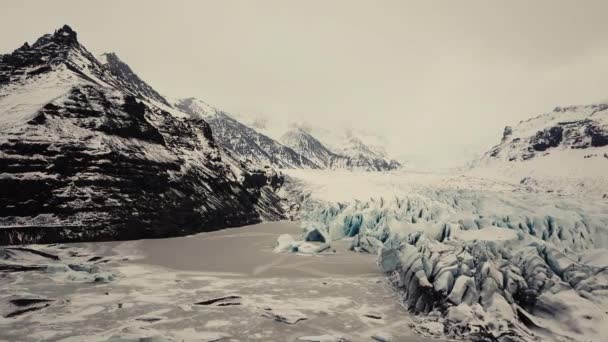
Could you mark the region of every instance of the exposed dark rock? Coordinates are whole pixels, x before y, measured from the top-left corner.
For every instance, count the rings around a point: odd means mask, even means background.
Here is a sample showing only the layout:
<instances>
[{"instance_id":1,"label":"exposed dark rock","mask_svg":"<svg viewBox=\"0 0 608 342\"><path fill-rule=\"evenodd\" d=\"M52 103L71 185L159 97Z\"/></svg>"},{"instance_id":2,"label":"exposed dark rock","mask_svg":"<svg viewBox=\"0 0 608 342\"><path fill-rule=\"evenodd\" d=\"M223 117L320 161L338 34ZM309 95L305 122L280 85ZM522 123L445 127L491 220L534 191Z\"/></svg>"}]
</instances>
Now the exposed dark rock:
<instances>
[{"instance_id":1,"label":"exposed dark rock","mask_svg":"<svg viewBox=\"0 0 608 342\"><path fill-rule=\"evenodd\" d=\"M6 250L16 250L30 253L34 254L53 260L60 260L59 256L54 255L31 248L19 247L9 247L11 248L6 248Z\"/></svg>"},{"instance_id":2,"label":"exposed dark rock","mask_svg":"<svg viewBox=\"0 0 608 342\"><path fill-rule=\"evenodd\" d=\"M365 314L362 316L377 320L381 320L382 318L381 316L370 314Z\"/></svg>"},{"instance_id":3,"label":"exposed dark rock","mask_svg":"<svg viewBox=\"0 0 608 342\"><path fill-rule=\"evenodd\" d=\"M219 302L229 301L230 300L241 299L242 297L234 295L230 295L232 296L228 296L212 299L203 301L195 303L195 305L204 305L206 306L215 304Z\"/></svg>"},{"instance_id":4,"label":"exposed dark rock","mask_svg":"<svg viewBox=\"0 0 608 342\"><path fill-rule=\"evenodd\" d=\"M603 129L599 127L594 125L591 125L586 128L585 132L591 137L591 146L596 147L600 147L608 145L608 130L603 130Z\"/></svg>"},{"instance_id":5,"label":"exposed dark rock","mask_svg":"<svg viewBox=\"0 0 608 342\"><path fill-rule=\"evenodd\" d=\"M12 304L19 307L24 307L42 303L46 303L54 301L52 300L47 299L29 298L22 298L18 299L15 299L8 301Z\"/></svg>"},{"instance_id":6,"label":"exposed dark rock","mask_svg":"<svg viewBox=\"0 0 608 342\"><path fill-rule=\"evenodd\" d=\"M304 240L307 241L320 242L325 243L326 241L324 235L320 233L318 229L311 229L304 234Z\"/></svg>"},{"instance_id":7,"label":"exposed dark rock","mask_svg":"<svg viewBox=\"0 0 608 342\"><path fill-rule=\"evenodd\" d=\"M10 313L5 316L5 318L11 318L19 316L29 312L37 311L45 308L50 306L50 304L46 304L42 306L28 308L15 311Z\"/></svg>"},{"instance_id":8,"label":"exposed dark rock","mask_svg":"<svg viewBox=\"0 0 608 342\"><path fill-rule=\"evenodd\" d=\"M273 319L274 321L283 323L291 325L294 325L301 321L307 320L309 318L303 317L290 317L283 315L279 313L274 313L270 311L266 311L261 315L267 318Z\"/></svg>"},{"instance_id":9,"label":"exposed dark rock","mask_svg":"<svg viewBox=\"0 0 608 342\"><path fill-rule=\"evenodd\" d=\"M219 303L215 306L221 307L226 306L238 306L242 305L241 303L237 302L227 302L225 303Z\"/></svg>"},{"instance_id":10,"label":"exposed dark rock","mask_svg":"<svg viewBox=\"0 0 608 342\"><path fill-rule=\"evenodd\" d=\"M486 156L490 158L497 158L502 154L510 161L527 160L545 154L539 154L536 152L545 152L552 148L560 146L564 148L579 149L584 149L596 147L608 146L608 127L604 124L600 115L605 116L605 111L608 106L608 104L580 107L556 108L555 112L559 113L571 111L586 110L593 110L587 118L578 120L560 121L554 126L545 128L537 132L534 136L527 138L529 145L521 144L521 137L510 139L513 134L513 129L506 127L501 143L486 153Z\"/></svg>"},{"instance_id":11,"label":"exposed dark rock","mask_svg":"<svg viewBox=\"0 0 608 342\"><path fill-rule=\"evenodd\" d=\"M161 318L153 317L144 317L140 318L137 318L134 320L146 322L149 323L153 323L162 320Z\"/></svg>"},{"instance_id":12,"label":"exposed dark rock","mask_svg":"<svg viewBox=\"0 0 608 342\"><path fill-rule=\"evenodd\" d=\"M503 133L502 141L504 142L504 141L508 140L508 138L512 135L513 131L512 127L510 126L505 126Z\"/></svg>"},{"instance_id":13,"label":"exposed dark rock","mask_svg":"<svg viewBox=\"0 0 608 342\"><path fill-rule=\"evenodd\" d=\"M46 266L28 266L22 265L4 264L0 264L0 272L21 272L36 271L40 271L46 269Z\"/></svg>"},{"instance_id":14,"label":"exposed dark rock","mask_svg":"<svg viewBox=\"0 0 608 342\"><path fill-rule=\"evenodd\" d=\"M537 151L544 151L550 148L559 146L562 140L563 136L563 128L560 126L555 126L538 132L531 140L532 148Z\"/></svg>"}]
</instances>

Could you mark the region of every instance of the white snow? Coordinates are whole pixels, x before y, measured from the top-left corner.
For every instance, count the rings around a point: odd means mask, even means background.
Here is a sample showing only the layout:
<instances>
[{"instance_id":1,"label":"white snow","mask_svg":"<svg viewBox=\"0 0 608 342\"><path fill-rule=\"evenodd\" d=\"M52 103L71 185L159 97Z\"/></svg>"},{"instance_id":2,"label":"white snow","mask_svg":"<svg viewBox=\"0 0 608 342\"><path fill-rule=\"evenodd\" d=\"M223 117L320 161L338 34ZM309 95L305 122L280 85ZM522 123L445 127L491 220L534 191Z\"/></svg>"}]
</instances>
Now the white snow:
<instances>
[{"instance_id":1,"label":"white snow","mask_svg":"<svg viewBox=\"0 0 608 342\"><path fill-rule=\"evenodd\" d=\"M76 80L74 76L62 69L37 76L35 87L32 81L25 82L22 84L12 84L0 88L0 123L0 128L5 129L20 125L32 119L41 108L48 103L66 94L71 88Z\"/></svg>"}]
</instances>

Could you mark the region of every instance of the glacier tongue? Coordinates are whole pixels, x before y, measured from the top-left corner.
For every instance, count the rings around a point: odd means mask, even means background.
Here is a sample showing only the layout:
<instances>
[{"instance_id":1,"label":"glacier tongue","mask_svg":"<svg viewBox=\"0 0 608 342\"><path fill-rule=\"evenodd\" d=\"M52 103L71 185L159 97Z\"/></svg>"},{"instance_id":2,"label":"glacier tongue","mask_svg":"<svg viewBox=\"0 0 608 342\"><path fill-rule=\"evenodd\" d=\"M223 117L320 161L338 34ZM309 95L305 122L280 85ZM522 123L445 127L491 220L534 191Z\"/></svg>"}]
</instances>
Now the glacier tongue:
<instances>
[{"instance_id":1,"label":"glacier tongue","mask_svg":"<svg viewBox=\"0 0 608 342\"><path fill-rule=\"evenodd\" d=\"M420 333L440 332L450 337L483 340L529 340L544 339L565 340L574 339L599 340L607 334L608 288L608 234L608 204L579 197L565 197L527 192L515 186L511 188L502 186L486 187L483 180L459 177L439 176L435 178L424 175L419 178L397 173L371 177L357 173L341 174L339 182L327 171L325 180L319 171L307 173L300 171L294 173L285 188L297 196L299 212L306 233L314 228L330 240L353 238L353 249L357 251L378 252L378 265L401 295L404 306L418 316ZM347 182L354 187L365 188L371 196L377 190L380 195L346 200ZM434 324L441 324L443 329L429 329ZM376 239L383 245L374 249ZM361 188L352 193L362 194Z\"/></svg>"}]
</instances>

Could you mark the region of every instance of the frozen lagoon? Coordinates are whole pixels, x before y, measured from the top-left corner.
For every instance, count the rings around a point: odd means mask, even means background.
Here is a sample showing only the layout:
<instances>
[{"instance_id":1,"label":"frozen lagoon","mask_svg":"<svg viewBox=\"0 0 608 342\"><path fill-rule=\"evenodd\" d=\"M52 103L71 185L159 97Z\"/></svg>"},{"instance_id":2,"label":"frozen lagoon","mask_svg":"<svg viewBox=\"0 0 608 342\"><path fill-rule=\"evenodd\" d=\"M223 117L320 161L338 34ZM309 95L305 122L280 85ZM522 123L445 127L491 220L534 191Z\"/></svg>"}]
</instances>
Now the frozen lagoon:
<instances>
[{"instance_id":1,"label":"frozen lagoon","mask_svg":"<svg viewBox=\"0 0 608 342\"><path fill-rule=\"evenodd\" d=\"M332 243L337 253L310 256L272 253L277 236L283 233L298 235L301 231L295 222L277 222L224 230L179 238L86 244L38 245L28 247L59 257L57 261L26 250L5 250L3 265L44 266L44 269L24 272L3 272L0 276L0 297L2 316L0 320L0 340L25 341L54 340L59 341L105 340L138 341L142 339L188 341L325 341L372 341L376 338L394 341L426 341L411 332L412 318L402 306L375 263L375 256L348 252L346 244ZM47 299L52 301L19 307L17 299ZM33 310L14 314L25 309Z\"/></svg>"}]
</instances>

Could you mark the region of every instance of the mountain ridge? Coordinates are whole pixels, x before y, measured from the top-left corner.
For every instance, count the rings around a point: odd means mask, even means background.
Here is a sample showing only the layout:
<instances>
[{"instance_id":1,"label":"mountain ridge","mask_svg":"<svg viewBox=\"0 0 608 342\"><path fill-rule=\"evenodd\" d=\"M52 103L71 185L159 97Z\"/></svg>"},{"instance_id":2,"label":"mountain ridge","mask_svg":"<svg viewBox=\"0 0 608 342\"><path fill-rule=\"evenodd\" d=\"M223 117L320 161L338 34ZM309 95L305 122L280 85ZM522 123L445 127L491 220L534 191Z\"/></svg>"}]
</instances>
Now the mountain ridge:
<instances>
[{"instance_id":1,"label":"mountain ridge","mask_svg":"<svg viewBox=\"0 0 608 342\"><path fill-rule=\"evenodd\" d=\"M44 35L31 46L25 45L10 54L0 56L0 186L0 244L114 240L175 236L258 222L262 219L279 219L283 217L274 191L282 182L281 176L271 170L257 170L233 162L218 149L209 124L202 119L192 118L171 109L140 90L153 89L133 73L122 79L111 65L103 65L78 41L76 32L66 25L50 35Z\"/></svg>"},{"instance_id":2,"label":"mountain ridge","mask_svg":"<svg viewBox=\"0 0 608 342\"><path fill-rule=\"evenodd\" d=\"M230 151L241 160L273 167L284 168L317 168L317 165L306 158L300 155L292 149L283 145L271 138L243 124L226 113L211 106L200 100L192 98L177 100L175 107L195 117L204 118L211 126L215 137L219 144L226 150Z\"/></svg>"},{"instance_id":3,"label":"mountain ridge","mask_svg":"<svg viewBox=\"0 0 608 342\"><path fill-rule=\"evenodd\" d=\"M533 190L560 193L565 195L582 194L604 197L608 196L605 190L608 186L608 103L564 107L556 107L553 111L522 121L515 126L507 126L498 145L491 148L480 158L471 162L466 172L481 177L499 178L506 181L520 183Z\"/></svg>"}]
</instances>

